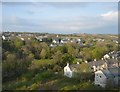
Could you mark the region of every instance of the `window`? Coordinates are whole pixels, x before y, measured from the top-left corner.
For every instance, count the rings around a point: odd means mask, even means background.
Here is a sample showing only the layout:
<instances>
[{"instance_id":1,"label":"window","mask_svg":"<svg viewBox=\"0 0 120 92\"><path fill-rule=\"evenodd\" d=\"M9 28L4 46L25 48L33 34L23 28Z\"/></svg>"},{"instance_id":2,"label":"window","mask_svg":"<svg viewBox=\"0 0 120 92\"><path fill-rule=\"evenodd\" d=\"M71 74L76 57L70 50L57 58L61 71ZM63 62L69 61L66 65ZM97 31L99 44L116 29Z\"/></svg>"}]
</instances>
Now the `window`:
<instances>
[{"instance_id":1,"label":"window","mask_svg":"<svg viewBox=\"0 0 120 92\"><path fill-rule=\"evenodd\" d=\"M64 70L67 71L67 70L68 69Z\"/></svg>"},{"instance_id":2,"label":"window","mask_svg":"<svg viewBox=\"0 0 120 92\"><path fill-rule=\"evenodd\" d=\"M101 76L100 77L101 79Z\"/></svg>"}]
</instances>

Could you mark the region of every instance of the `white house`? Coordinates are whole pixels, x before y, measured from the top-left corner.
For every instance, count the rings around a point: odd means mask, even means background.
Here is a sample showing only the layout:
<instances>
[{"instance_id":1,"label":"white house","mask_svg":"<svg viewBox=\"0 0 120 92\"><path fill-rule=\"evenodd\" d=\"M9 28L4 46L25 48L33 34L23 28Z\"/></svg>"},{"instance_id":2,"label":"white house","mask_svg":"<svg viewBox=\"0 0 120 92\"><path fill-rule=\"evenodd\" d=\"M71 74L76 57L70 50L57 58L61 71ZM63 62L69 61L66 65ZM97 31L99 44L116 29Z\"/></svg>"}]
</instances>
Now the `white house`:
<instances>
[{"instance_id":1,"label":"white house","mask_svg":"<svg viewBox=\"0 0 120 92\"><path fill-rule=\"evenodd\" d=\"M52 41L54 44L59 43L59 40L57 39L53 39L53 41Z\"/></svg>"},{"instance_id":2,"label":"white house","mask_svg":"<svg viewBox=\"0 0 120 92\"><path fill-rule=\"evenodd\" d=\"M107 54L102 57L105 59L110 59L110 56Z\"/></svg>"},{"instance_id":3,"label":"white house","mask_svg":"<svg viewBox=\"0 0 120 92\"><path fill-rule=\"evenodd\" d=\"M99 70L95 72L95 77L94 81L95 85L99 85L103 87L107 86L106 85L106 81L107 77L105 75L102 70Z\"/></svg>"},{"instance_id":4,"label":"white house","mask_svg":"<svg viewBox=\"0 0 120 92\"><path fill-rule=\"evenodd\" d=\"M24 41L24 38L19 38L23 41Z\"/></svg>"},{"instance_id":5,"label":"white house","mask_svg":"<svg viewBox=\"0 0 120 92\"><path fill-rule=\"evenodd\" d=\"M61 39L61 41L59 42L63 44L68 42L70 40L66 38L63 39Z\"/></svg>"},{"instance_id":6,"label":"white house","mask_svg":"<svg viewBox=\"0 0 120 92\"><path fill-rule=\"evenodd\" d=\"M98 86L104 87L109 84L109 80L112 79L113 85L116 86L117 84L117 87L120 80L118 70L118 68L108 68L110 69L99 70L95 72L95 76L94 81L95 85L100 85Z\"/></svg>"},{"instance_id":7,"label":"white house","mask_svg":"<svg viewBox=\"0 0 120 92\"><path fill-rule=\"evenodd\" d=\"M72 77L72 73L73 73L70 68L69 65L69 63L67 63L67 64L64 68L64 75L70 78Z\"/></svg>"},{"instance_id":8,"label":"white house","mask_svg":"<svg viewBox=\"0 0 120 92\"><path fill-rule=\"evenodd\" d=\"M64 75L70 78L73 77L75 77L75 73L79 71L77 70L80 69L80 65L77 61L77 64L68 65L70 64L68 62L67 64L64 68Z\"/></svg>"},{"instance_id":9,"label":"white house","mask_svg":"<svg viewBox=\"0 0 120 92\"><path fill-rule=\"evenodd\" d=\"M54 44L50 44L50 47L56 47L58 45Z\"/></svg>"},{"instance_id":10,"label":"white house","mask_svg":"<svg viewBox=\"0 0 120 92\"><path fill-rule=\"evenodd\" d=\"M4 41L6 39L4 35L3 34L2 38Z\"/></svg>"}]
</instances>

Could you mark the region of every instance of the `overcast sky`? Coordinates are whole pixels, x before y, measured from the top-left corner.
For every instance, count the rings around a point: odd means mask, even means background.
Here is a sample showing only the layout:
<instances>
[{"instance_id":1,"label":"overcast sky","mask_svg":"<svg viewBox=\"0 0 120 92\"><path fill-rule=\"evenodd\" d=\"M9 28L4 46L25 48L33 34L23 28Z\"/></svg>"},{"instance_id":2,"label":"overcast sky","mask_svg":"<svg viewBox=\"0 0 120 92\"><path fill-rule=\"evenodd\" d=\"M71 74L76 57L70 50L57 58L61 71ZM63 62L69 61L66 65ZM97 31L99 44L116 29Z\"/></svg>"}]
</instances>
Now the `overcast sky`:
<instances>
[{"instance_id":1,"label":"overcast sky","mask_svg":"<svg viewBox=\"0 0 120 92\"><path fill-rule=\"evenodd\" d=\"M75 3L69 2L63 2L58 3L52 2L48 3L28 2L19 3L11 2L4 2L2 5L2 29L3 31L7 31L34 32L38 32L57 33L69 34L74 33L84 33L107 34L117 34L118 32L118 3L116 2L107 2L99 3L101 2L91 3L93 2L89 3L85 2L86 3L80 2L73 2Z\"/></svg>"}]
</instances>

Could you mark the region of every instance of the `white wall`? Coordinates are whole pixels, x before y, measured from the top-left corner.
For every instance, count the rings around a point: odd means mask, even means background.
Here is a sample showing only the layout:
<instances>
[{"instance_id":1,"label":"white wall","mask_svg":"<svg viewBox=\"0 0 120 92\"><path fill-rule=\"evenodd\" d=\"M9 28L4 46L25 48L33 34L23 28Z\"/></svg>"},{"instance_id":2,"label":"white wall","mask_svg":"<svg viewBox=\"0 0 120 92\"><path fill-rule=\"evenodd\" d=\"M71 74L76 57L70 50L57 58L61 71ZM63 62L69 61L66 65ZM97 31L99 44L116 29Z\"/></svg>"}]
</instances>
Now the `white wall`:
<instances>
[{"instance_id":1,"label":"white wall","mask_svg":"<svg viewBox=\"0 0 120 92\"><path fill-rule=\"evenodd\" d=\"M68 66L67 66L65 67L64 68L64 75L71 78L73 73L72 72Z\"/></svg>"},{"instance_id":2,"label":"white wall","mask_svg":"<svg viewBox=\"0 0 120 92\"><path fill-rule=\"evenodd\" d=\"M95 72L95 82L94 80L95 84L95 85L99 85L103 87L105 87L106 81L106 77L102 72L100 69L99 71Z\"/></svg>"}]
</instances>

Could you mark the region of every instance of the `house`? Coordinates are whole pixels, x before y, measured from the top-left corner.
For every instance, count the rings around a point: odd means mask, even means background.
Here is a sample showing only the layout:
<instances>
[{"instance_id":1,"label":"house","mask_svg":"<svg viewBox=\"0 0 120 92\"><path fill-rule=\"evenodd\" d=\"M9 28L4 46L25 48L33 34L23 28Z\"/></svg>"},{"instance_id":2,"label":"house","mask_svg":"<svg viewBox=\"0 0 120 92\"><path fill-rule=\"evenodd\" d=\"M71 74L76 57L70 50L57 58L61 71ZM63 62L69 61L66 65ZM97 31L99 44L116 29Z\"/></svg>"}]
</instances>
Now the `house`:
<instances>
[{"instance_id":1,"label":"house","mask_svg":"<svg viewBox=\"0 0 120 92\"><path fill-rule=\"evenodd\" d=\"M54 44L59 43L59 39L53 39L52 41Z\"/></svg>"},{"instance_id":2,"label":"house","mask_svg":"<svg viewBox=\"0 0 120 92\"><path fill-rule=\"evenodd\" d=\"M78 43L78 40L76 39L72 39L71 42L74 43Z\"/></svg>"},{"instance_id":3,"label":"house","mask_svg":"<svg viewBox=\"0 0 120 92\"><path fill-rule=\"evenodd\" d=\"M107 65L105 61L103 60L99 60L97 61L95 60L91 62L88 62L89 67L93 70L93 72L97 71L101 69L107 68Z\"/></svg>"},{"instance_id":4,"label":"house","mask_svg":"<svg viewBox=\"0 0 120 92\"><path fill-rule=\"evenodd\" d=\"M70 78L72 77L72 73L73 73L69 66L69 63L67 63L67 64L64 68L64 75Z\"/></svg>"},{"instance_id":5,"label":"house","mask_svg":"<svg viewBox=\"0 0 120 92\"><path fill-rule=\"evenodd\" d=\"M99 70L95 72L95 76L94 81L95 85L100 85L98 86L104 87L109 84L109 83L111 80L114 86L118 86L118 84L120 81L120 74L118 72L120 69L118 68L107 68L109 69ZM118 69L119 69L119 70L118 71Z\"/></svg>"},{"instance_id":6,"label":"house","mask_svg":"<svg viewBox=\"0 0 120 92\"><path fill-rule=\"evenodd\" d=\"M69 64L68 62L67 64L64 68L64 75L70 78L75 76L75 72L77 72L78 68L79 70L80 64L79 63L70 65Z\"/></svg>"},{"instance_id":7,"label":"house","mask_svg":"<svg viewBox=\"0 0 120 92\"><path fill-rule=\"evenodd\" d=\"M109 53L110 57L114 59L120 56L119 52L113 52L113 51Z\"/></svg>"},{"instance_id":8,"label":"house","mask_svg":"<svg viewBox=\"0 0 120 92\"><path fill-rule=\"evenodd\" d=\"M6 40L6 38L3 34L2 39L5 40Z\"/></svg>"},{"instance_id":9,"label":"house","mask_svg":"<svg viewBox=\"0 0 120 92\"><path fill-rule=\"evenodd\" d=\"M23 41L24 41L24 38L19 38Z\"/></svg>"},{"instance_id":10,"label":"house","mask_svg":"<svg viewBox=\"0 0 120 92\"><path fill-rule=\"evenodd\" d=\"M101 87L105 87L106 85L106 80L107 78L110 74L110 72L106 70L107 71L101 70L99 70L95 72L94 84L96 85L100 85ZM107 76L106 77L106 75L107 75Z\"/></svg>"},{"instance_id":11,"label":"house","mask_svg":"<svg viewBox=\"0 0 120 92\"><path fill-rule=\"evenodd\" d=\"M107 54L102 57L105 59L110 59L110 56Z\"/></svg>"},{"instance_id":12,"label":"house","mask_svg":"<svg viewBox=\"0 0 120 92\"><path fill-rule=\"evenodd\" d=\"M106 69L109 68L119 67L119 62L116 57L116 59L111 59L113 58L105 60L102 58L101 60L95 61L95 60L91 62L88 62L88 66L89 65L92 70L93 68L93 72L100 70Z\"/></svg>"},{"instance_id":13,"label":"house","mask_svg":"<svg viewBox=\"0 0 120 92\"><path fill-rule=\"evenodd\" d=\"M34 38L41 42L43 41L43 37L41 36L36 37Z\"/></svg>"},{"instance_id":14,"label":"house","mask_svg":"<svg viewBox=\"0 0 120 92\"><path fill-rule=\"evenodd\" d=\"M107 61L107 65L109 68L118 67L119 67L119 62L116 57L116 59L110 58L112 59L108 59Z\"/></svg>"},{"instance_id":15,"label":"house","mask_svg":"<svg viewBox=\"0 0 120 92\"><path fill-rule=\"evenodd\" d=\"M50 47L56 47L58 45L54 44L50 44Z\"/></svg>"},{"instance_id":16,"label":"house","mask_svg":"<svg viewBox=\"0 0 120 92\"><path fill-rule=\"evenodd\" d=\"M60 43L64 44L68 42L68 39L61 39Z\"/></svg>"},{"instance_id":17,"label":"house","mask_svg":"<svg viewBox=\"0 0 120 92\"><path fill-rule=\"evenodd\" d=\"M11 37L8 35L2 35L2 40L8 40L9 41Z\"/></svg>"}]
</instances>

